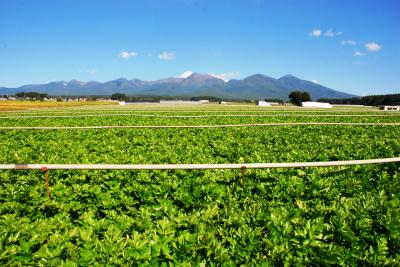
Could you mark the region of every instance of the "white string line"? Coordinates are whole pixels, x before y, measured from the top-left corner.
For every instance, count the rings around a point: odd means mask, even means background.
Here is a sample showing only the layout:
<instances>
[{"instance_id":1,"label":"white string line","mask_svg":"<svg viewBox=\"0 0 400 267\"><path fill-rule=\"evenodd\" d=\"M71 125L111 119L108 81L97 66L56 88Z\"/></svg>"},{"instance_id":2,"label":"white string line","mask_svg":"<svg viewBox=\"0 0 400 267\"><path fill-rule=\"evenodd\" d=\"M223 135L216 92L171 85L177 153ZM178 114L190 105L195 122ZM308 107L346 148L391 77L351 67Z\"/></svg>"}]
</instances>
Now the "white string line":
<instances>
[{"instance_id":1,"label":"white string line","mask_svg":"<svg viewBox=\"0 0 400 267\"><path fill-rule=\"evenodd\" d=\"M310 113L314 112L327 113L365 113L369 112L382 113L395 113L393 112L375 109L364 110L364 109L359 110L332 109L326 110L328 109L277 109L273 108L269 109L263 109L255 108L251 107L247 109L216 109L214 108L204 109L143 109L137 108L123 109L116 107L115 108L105 109L46 109L24 110L0 111L0 115L2 113L8 114L12 113L16 114L41 113L49 113L47 112L56 113L83 113L88 112L92 113L101 112L161 112L159 113L168 112L197 112L201 113L208 112L220 113L233 112L244 112L267 113L278 113L282 112L301 113Z\"/></svg>"},{"instance_id":2,"label":"white string line","mask_svg":"<svg viewBox=\"0 0 400 267\"><path fill-rule=\"evenodd\" d=\"M390 117L400 117L400 114L390 114L386 115L382 114L326 114L264 114L220 114L198 115L169 115L147 114L123 113L105 113L103 114L95 114L61 115L40 115L18 116L0 116L0 119L15 119L38 118L70 118L93 117L116 117L120 116L143 117L171 118L200 118L223 117Z\"/></svg>"},{"instance_id":3,"label":"white string line","mask_svg":"<svg viewBox=\"0 0 400 267\"><path fill-rule=\"evenodd\" d=\"M102 129L125 128L218 128L241 127L246 127L269 126L323 126L327 125L340 126L400 126L400 122L398 123L357 123L335 122L289 122L285 123L265 123L243 124L236 124L214 125L120 125L98 126L20 126L0 127L0 130L57 130L80 129Z\"/></svg>"},{"instance_id":4,"label":"white string line","mask_svg":"<svg viewBox=\"0 0 400 267\"><path fill-rule=\"evenodd\" d=\"M178 109L170 107L161 108L155 109L144 108L140 107L132 108L127 108L113 107L115 108L101 109L83 109L85 108L77 109L53 109L53 111L76 111L74 112L85 111L95 112L102 111L135 111L144 112L148 111L153 112L169 112L173 111L178 112L229 112L231 111L246 112L252 111L257 112L280 112L284 111L295 112L363 112L361 113L370 112L389 112L384 110L372 109L323 109L291 108L271 108L265 109L256 107L242 108L229 108L225 109L217 108L206 108ZM29 111L42 111L39 109L34 110ZM18 112L17 110L8 112ZM28 111L19 111L22 112L30 112Z\"/></svg>"},{"instance_id":5,"label":"white string line","mask_svg":"<svg viewBox=\"0 0 400 267\"><path fill-rule=\"evenodd\" d=\"M385 158L377 159L359 160L337 161L315 162L302 162L280 163L238 163L234 164L230 163L224 164L1 164L0 169L5 170L179 170L218 169L239 169L243 168L250 169L281 168L312 167L319 167L342 166L371 164L400 162L400 157L395 157L393 158Z\"/></svg>"},{"instance_id":6,"label":"white string line","mask_svg":"<svg viewBox=\"0 0 400 267\"><path fill-rule=\"evenodd\" d=\"M172 109L171 106L167 107L162 107L158 109L152 109L140 107L136 107L136 106L128 108L115 107L111 106L110 108L106 109L86 109L82 108L78 109L56 109L53 111L67 111L65 110L80 111L85 110L93 112L102 111L127 111L150 112L169 112L173 111L178 112L229 112L233 111L242 112L280 112L284 111L297 112L359 112L363 113L368 112L384 112L388 113L391 111L387 111L376 109L368 109L364 108L354 109L341 109L343 108L336 109L334 108L329 110L325 109L304 108L276 107L263 108L252 106L248 106L248 108L218 108L214 107L210 108L198 108L187 109L187 107L184 109Z\"/></svg>"},{"instance_id":7,"label":"white string line","mask_svg":"<svg viewBox=\"0 0 400 267\"><path fill-rule=\"evenodd\" d=\"M329 110L315 109L305 110L297 109L299 110L287 109L289 110L281 109L274 110L270 109L266 109L262 110L252 108L250 109L239 109L241 110L229 109L224 110L218 109L204 109L200 110L196 109L189 110L177 109L158 109L154 110L148 109L122 109L115 106L112 110L108 109L51 109L53 110L41 109L39 112L39 109L32 110L26 111L0 111L0 113L12 113L16 114L43 113L51 111L51 113L69 113L88 112L92 113L103 112L156 112L160 113L171 112L183 112L187 113L192 112L206 113L204 112L215 113L240 112L242 113L246 112L251 113L249 112L260 113L264 112L273 113L279 113L285 111L300 113L310 113L317 112L324 113L357 112L364 113L368 112L387 113L391 113L390 111L378 110L357 110L351 109L347 110L343 109Z\"/></svg>"}]
</instances>

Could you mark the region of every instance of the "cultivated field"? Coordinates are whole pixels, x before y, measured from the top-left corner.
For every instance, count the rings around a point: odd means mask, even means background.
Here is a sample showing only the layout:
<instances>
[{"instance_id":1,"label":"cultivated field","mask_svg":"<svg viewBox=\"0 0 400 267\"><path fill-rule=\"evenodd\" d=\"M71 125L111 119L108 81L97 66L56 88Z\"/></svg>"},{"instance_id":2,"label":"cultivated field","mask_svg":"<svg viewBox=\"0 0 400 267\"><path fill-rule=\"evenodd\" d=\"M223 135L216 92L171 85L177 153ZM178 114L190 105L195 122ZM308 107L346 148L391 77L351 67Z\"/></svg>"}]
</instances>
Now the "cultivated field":
<instances>
[{"instance_id":1,"label":"cultivated field","mask_svg":"<svg viewBox=\"0 0 400 267\"><path fill-rule=\"evenodd\" d=\"M165 265L173 263L179 265L298 265L400 265L400 163L307 168L227 170L220 169L198 170L48 170L50 200L45 185L45 172L41 170L0 170L0 265L7 265ZM257 107L250 105L211 105L173 106L154 105L66 107L0 112L0 164L182 164L314 162L356 160L400 157L400 114L380 111L372 108L337 108L326 110L307 109L292 107Z\"/></svg>"},{"instance_id":2,"label":"cultivated field","mask_svg":"<svg viewBox=\"0 0 400 267\"><path fill-rule=\"evenodd\" d=\"M89 106L93 106L102 105L100 106L109 105L115 105L115 102L95 101L85 101L69 102L35 101L30 101L26 100L22 101L18 100L12 101L9 100L5 101L0 101L0 111L12 111L21 110L42 109L49 108L72 107Z\"/></svg>"}]
</instances>

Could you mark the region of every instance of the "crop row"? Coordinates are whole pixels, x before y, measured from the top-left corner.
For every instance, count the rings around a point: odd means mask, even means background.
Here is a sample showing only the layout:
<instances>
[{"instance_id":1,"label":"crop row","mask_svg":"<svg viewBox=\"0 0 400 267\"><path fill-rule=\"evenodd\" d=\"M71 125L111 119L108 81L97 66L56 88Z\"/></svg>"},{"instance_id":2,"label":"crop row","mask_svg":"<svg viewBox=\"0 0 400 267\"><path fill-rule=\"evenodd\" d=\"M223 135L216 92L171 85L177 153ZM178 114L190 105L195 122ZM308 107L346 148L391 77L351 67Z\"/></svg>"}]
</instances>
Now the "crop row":
<instances>
[{"instance_id":1,"label":"crop row","mask_svg":"<svg viewBox=\"0 0 400 267\"><path fill-rule=\"evenodd\" d=\"M400 202L398 196L400 188L400 178L398 164L338 168L248 171L243 188L240 182L240 173L231 171L50 171L51 201L47 197L44 189L43 174L39 171L9 171L0 173L0 265L133 265L193 264L220 265L260 264L277 265L398 265L400 245Z\"/></svg>"},{"instance_id":2,"label":"crop row","mask_svg":"<svg viewBox=\"0 0 400 267\"><path fill-rule=\"evenodd\" d=\"M238 170L167 171L49 171L49 181L52 198L48 200L42 171L0 171L0 265L138 265L228 265L338 265L400 265L400 235L400 172L399 163L364 166L270 170L246 170L244 177ZM400 127L300 126L280 126L209 129L110 129L46 131L0 130L0 163L120 163L155 163L220 163L322 161L398 157L400 153ZM25 126L55 124L59 125L156 124L180 123L217 124L258 122L272 119L255 117L190 119L154 118L96 118L77 119L42 119L0 120L4 127L21 123ZM365 118L369 122L398 121L397 116ZM333 119L324 117L315 119L322 121ZM355 120L359 118L347 117L343 120Z\"/></svg>"},{"instance_id":3,"label":"crop row","mask_svg":"<svg viewBox=\"0 0 400 267\"><path fill-rule=\"evenodd\" d=\"M349 111L337 109L331 110L312 110L305 109L299 110L281 109L271 109L267 110L261 109L250 109L242 110L238 109L222 110L214 110L210 109L204 110L191 109L183 110L151 110L127 109L113 108L115 109L98 110L84 109L74 110L68 109L64 110L60 109L42 110L21 111L5 112L0 112L0 116L14 116L51 115L69 115L92 114L98 115L105 114L140 114L167 115L221 115L240 114L244 115L249 114L260 115L264 114L273 115L283 115L287 114L298 115L361 115L363 116L368 115L376 115L399 116L399 114L395 112L384 112L377 110L363 110L359 111L357 110Z\"/></svg>"},{"instance_id":4,"label":"crop row","mask_svg":"<svg viewBox=\"0 0 400 267\"><path fill-rule=\"evenodd\" d=\"M209 129L114 129L47 131L40 130L30 131L0 130L0 145L2 149L0 156L0 163L144 163L220 163L265 162L318 161L361 159L385 157L395 157L400 155L400 127L382 127L304 126L283 126L279 127L264 127Z\"/></svg>"},{"instance_id":5,"label":"crop row","mask_svg":"<svg viewBox=\"0 0 400 267\"><path fill-rule=\"evenodd\" d=\"M89 117L67 118L37 118L5 119L0 119L0 126L4 127L9 126L81 126L124 125L208 125L242 124L261 123L273 123L296 122L334 122L367 123L400 123L400 116L365 117L302 117L292 116L281 117L277 116L267 117L214 117L198 118L176 117L172 118L156 117L145 117L125 116L121 117L117 117Z\"/></svg>"}]
</instances>

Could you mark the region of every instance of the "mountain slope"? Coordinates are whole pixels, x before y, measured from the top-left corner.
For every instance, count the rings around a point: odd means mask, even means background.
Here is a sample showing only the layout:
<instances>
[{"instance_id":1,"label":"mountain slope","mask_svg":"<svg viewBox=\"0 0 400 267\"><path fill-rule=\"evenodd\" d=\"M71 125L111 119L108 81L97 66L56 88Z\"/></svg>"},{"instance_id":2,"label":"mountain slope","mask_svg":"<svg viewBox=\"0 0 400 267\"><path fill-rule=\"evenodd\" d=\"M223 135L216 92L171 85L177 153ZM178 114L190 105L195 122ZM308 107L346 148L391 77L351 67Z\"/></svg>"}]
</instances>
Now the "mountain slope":
<instances>
[{"instance_id":1,"label":"mountain slope","mask_svg":"<svg viewBox=\"0 0 400 267\"><path fill-rule=\"evenodd\" d=\"M313 99L324 98L348 98L356 96L354 95L345 93L308 81L300 79L291 75L286 75L278 79L271 78L265 75L259 74L252 75L242 80L231 80L227 82L207 74L193 73L185 78L178 78L174 77L162 79L155 81L145 81L137 79L130 80L122 78L102 83L93 81L85 82L74 80L68 82L62 81L36 85L26 85L16 88L0 88L0 94L14 94L18 92L23 92L33 91L42 93L46 93L53 96L62 95L66 96L71 95L79 96L84 95L110 95L117 92L132 95L186 96L196 96L207 95L229 99L253 99L278 98L287 99L290 92L294 90L308 91Z\"/></svg>"},{"instance_id":2,"label":"mountain slope","mask_svg":"<svg viewBox=\"0 0 400 267\"><path fill-rule=\"evenodd\" d=\"M315 83L310 81L302 80L292 75L286 75L276 80L278 84L292 91L296 89L302 91L308 91L313 99L326 98L344 98L355 97L352 95L331 89Z\"/></svg>"}]
</instances>

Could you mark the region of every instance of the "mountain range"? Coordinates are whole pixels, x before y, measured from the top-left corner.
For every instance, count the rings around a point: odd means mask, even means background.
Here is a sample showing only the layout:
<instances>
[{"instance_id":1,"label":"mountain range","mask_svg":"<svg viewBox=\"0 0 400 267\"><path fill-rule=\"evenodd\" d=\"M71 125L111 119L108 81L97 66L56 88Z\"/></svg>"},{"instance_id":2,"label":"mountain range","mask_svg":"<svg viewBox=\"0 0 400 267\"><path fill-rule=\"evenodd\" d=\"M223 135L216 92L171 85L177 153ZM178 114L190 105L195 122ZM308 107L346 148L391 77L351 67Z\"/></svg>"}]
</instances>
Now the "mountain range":
<instances>
[{"instance_id":1,"label":"mountain range","mask_svg":"<svg viewBox=\"0 0 400 267\"><path fill-rule=\"evenodd\" d=\"M176 77L166 78L154 81L145 81L137 79L128 80L124 78L108 81L103 83L94 81L86 82L75 80L68 81L50 82L46 84L26 85L16 88L12 88L0 87L0 94L14 94L18 92L35 92L46 93L52 96L74 96L97 95L110 95L114 93L124 93L128 95L183 96L213 96L225 99L255 99L276 98L287 99L290 92L295 90L308 91L312 99L325 98L347 98L356 97L354 95L338 91L307 80L303 80L289 74L277 79L261 74L255 74L241 80L236 79L225 81L216 77L206 74L192 73L186 77Z\"/></svg>"}]
</instances>

